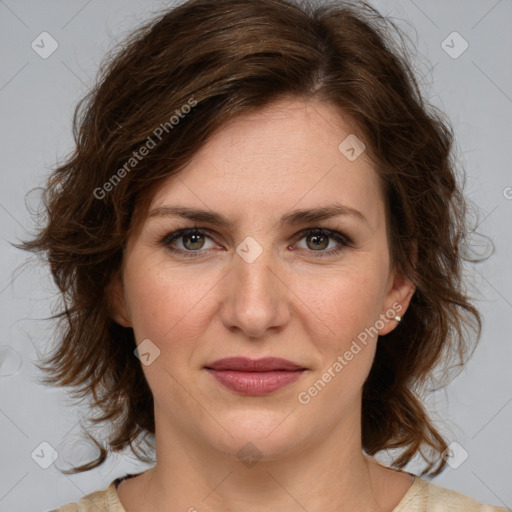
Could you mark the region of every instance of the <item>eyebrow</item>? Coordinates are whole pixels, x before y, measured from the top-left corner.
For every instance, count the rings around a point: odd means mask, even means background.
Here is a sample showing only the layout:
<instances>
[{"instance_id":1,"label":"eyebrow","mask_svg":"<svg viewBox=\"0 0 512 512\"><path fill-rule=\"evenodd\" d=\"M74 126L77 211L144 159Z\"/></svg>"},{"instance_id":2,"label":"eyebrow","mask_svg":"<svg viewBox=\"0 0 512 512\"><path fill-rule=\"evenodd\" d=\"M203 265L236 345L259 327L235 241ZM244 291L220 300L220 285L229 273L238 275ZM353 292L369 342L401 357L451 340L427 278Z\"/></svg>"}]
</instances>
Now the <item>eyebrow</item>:
<instances>
[{"instance_id":1,"label":"eyebrow","mask_svg":"<svg viewBox=\"0 0 512 512\"><path fill-rule=\"evenodd\" d=\"M279 222L282 225L295 225L320 221L339 216L350 216L355 218L368 224L366 217L359 211L353 208L338 203L335 203L311 209L294 210L282 216ZM230 229L234 227L233 223L220 214L212 211L182 206L174 206L166 205L151 210L148 215L149 218L156 217L171 217L176 216L194 221L207 223Z\"/></svg>"}]
</instances>

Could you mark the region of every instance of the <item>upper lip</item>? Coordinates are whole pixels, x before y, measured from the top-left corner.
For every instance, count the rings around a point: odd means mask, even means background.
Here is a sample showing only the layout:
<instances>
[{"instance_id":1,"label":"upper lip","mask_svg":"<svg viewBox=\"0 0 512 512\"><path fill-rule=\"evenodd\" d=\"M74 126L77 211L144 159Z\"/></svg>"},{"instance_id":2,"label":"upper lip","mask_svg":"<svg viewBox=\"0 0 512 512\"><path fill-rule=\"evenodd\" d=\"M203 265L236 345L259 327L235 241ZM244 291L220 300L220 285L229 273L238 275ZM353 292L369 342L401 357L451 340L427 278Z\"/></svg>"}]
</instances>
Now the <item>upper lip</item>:
<instances>
[{"instance_id":1,"label":"upper lip","mask_svg":"<svg viewBox=\"0 0 512 512\"><path fill-rule=\"evenodd\" d=\"M257 359L253 359L242 357L230 357L218 360L205 366L207 369L222 370L230 370L252 372L261 371L259 372L282 370L286 370L290 371L304 369L302 366L286 359L273 357L269 357Z\"/></svg>"}]
</instances>

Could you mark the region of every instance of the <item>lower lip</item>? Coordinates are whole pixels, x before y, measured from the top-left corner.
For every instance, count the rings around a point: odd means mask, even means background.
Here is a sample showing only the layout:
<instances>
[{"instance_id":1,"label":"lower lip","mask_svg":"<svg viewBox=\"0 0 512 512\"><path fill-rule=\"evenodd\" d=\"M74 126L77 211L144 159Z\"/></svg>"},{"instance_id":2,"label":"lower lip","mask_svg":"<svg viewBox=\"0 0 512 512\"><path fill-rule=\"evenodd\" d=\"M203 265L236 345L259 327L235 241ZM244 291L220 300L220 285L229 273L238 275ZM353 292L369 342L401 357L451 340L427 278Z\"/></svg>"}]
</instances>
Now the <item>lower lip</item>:
<instances>
[{"instance_id":1,"label":"lower lip","mask_svg":"<svg viewBox=\"0 0 512 512\"><path fill-rule=\"evenodd\" d=\"M248 372L229 370L218 370L208 369L208 372L212 375L222 384L233 391L243 394L250 395L262 395L267 394L282 388L298 380L305 370L287 371L281 370L262 372Z\"/></svg>"}]
</instances>

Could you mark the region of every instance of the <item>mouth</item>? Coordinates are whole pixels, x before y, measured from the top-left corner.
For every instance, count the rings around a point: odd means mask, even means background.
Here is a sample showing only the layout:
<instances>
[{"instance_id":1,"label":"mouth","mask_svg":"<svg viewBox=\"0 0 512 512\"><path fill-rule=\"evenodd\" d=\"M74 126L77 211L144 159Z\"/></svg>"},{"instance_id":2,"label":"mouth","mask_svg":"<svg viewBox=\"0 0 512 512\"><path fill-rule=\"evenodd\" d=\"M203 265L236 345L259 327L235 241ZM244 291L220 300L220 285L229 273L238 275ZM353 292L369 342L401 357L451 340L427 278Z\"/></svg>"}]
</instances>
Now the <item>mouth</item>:
<instances>
[{"instance_id":1,"label":"mouth","mask_svg":"<svg viewBox=\"0 0 512 512\"><path fill-rule=\"evenodd\" d=\"M282 388L298 380L307 369L300 365L288 360L280 358L264 358L255 360L239 357L232 357L219 360L204 367L220 384L231 390L240 394L257 396L267 394Z\"/></svg>"},{"instance_id":2,"label":"mouth","mask_svg":"<svg viewBox=\"0 0 512 512\"><path fill-rule=\"evenodd\" d=\"M251 359L243 357L231 357L218 360L205 366L207 369L220 370L227 370L247 372L259 372L304 370L305 368L291 361L282 358L270 357L258 359Z\"/></svg>"}]
</instances>

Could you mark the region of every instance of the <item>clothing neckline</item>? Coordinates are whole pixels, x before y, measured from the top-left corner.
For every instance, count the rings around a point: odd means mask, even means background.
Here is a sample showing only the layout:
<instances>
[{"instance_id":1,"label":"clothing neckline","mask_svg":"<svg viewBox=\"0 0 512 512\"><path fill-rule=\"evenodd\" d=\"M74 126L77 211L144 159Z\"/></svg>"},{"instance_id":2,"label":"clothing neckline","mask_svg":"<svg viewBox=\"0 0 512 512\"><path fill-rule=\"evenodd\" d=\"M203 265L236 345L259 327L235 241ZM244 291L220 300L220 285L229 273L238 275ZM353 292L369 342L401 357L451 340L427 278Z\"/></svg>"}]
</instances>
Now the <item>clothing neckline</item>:
<instances>
[{"instance_id":1,"label":"clothing neckline","mask_svg":"<svg viewBox=\"0 0 512 512\"><path fill-rule=\"evenodd\" d=\"M408 504L414 500L417 495L423 488L428 483L416 475L411 474L414 478L412 483L397 505L393 508L391 512L399 512ZM112 481L107 490L108 499L111 506L115 507L113 512L126 512L120 500L117 492L117 488L120 482L131 477L137 476L142 473L136 474L128 474L123 477L119 477Z\"/></svg>"},{"instance_id":2,"label":"clothing neckline","mask_svg":"<svg viewBox=\"0 0 512 512\"><path fill-rule=\"evenodd\" d=\"M401 499L397 505L393 508L391 512L398 512L402 510L405 506L411 502L413 502L416 497L428 482L424 480L416 475L410 474L415 477L411 485Z\"/></svg>"}]
</instances>

